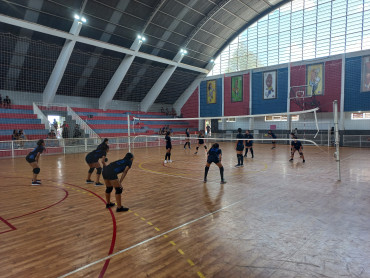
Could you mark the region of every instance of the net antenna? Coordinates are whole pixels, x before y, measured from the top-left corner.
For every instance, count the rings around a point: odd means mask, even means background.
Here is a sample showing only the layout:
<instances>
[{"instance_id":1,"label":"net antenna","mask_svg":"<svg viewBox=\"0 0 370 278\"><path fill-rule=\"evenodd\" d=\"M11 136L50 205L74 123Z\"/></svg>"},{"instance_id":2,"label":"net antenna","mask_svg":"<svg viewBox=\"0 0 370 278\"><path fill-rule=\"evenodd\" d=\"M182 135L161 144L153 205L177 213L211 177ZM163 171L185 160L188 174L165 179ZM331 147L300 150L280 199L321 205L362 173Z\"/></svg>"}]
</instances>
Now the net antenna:
<instances>
[{"instance_id":1,"label":"net antenna","mask_svg":"<svg viewBox=\"0 0 370 278\"><path fill-rule=\"evenodd\" d=\"M319 126L318 124L316 111L321 108L320 107L320 101L317 100L316 96L309 91L308 85L300 85L298 86L291 86L290 89L290 99L291 105L290 110L297 111L301 110L303 111L310 110L315 108L319 108L318 109L313 111L314 113L315 123L317 132L316 133L314 137L315 139L319 133ZM305 115L304 113L303 116L303 121L306 122ZM305 124L304 125L304 130L306 129Z\"/></svg>"}]
</instances>

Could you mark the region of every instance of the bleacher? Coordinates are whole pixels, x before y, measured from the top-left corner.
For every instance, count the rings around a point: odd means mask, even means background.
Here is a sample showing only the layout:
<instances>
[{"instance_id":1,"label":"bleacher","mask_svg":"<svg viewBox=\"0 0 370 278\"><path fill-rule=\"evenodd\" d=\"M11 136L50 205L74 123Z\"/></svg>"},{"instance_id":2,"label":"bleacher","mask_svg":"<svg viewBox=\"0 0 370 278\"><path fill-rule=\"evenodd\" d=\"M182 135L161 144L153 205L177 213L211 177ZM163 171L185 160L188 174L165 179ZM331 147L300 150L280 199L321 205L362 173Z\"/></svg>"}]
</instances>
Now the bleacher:
<instances>
[{"instance_id":1,"label":"bleacher","mask_svg":"<svg viewBox=\"0 0 370 278\"><path fill-rule=\"evenodd\" d=\"M18 130L22 128L28 140L39 139L46 139L48 132L45 128L44 124L41 124L41 120L36 118L38 117L33 112L33 107L29 105L12 105L10 109L0 108L0 141L5 141L12 140L12 134L14 129Z\"/></svg>"},{"instance_id":2,"label":"bleacher","mask_svg":"<svg viewBox=\"0 0 370 278\"><path fill-rule=\"evenodd\" d=\"M108 110L81 108L74 107L73 110L101 137L113 137L128 136L128 130L127 115L129 114L132 116L140 118L163 118L163 121L146 121L130 120L130 135L147 135L158 134L159 129L168 124L175 134L183 134L188 127L191 131L195 131L198 127L193 124L179 120L180 121L166 121L169 117L163 113L157 112L138 112L123 110Z\"/></svg>"}]
</instances>

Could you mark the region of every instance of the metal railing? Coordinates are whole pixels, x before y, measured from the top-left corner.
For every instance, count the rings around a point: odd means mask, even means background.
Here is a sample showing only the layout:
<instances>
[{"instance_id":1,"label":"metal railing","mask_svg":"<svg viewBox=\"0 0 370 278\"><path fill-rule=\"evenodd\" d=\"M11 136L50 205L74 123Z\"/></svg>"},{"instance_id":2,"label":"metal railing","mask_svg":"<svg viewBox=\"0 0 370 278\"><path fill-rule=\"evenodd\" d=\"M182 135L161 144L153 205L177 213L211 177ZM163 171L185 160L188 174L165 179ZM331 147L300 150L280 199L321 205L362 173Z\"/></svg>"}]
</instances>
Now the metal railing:
<instances>
[{"instance_id":1,"label":"metal railing","mask_svg":"<svg viewBox=\"0 0 370 278\"><path fill-rule=\"evenodd\" d=\"M89 127L87 123L78 116L77 113L75 113L71 107L67 105L67 114L72 117L72 120L76 121L76 125L77 124L84 130L85 134L88 134L90 138L100 138L100 137L96 132L95 134L94 130Z\"/></svg>"},{"instance_id":2,"label":"metal railing","mask_svg":"<svg viewBox=\"0 0 370 278\"><path fill-rule=\"evenodd\" d=\"M56 131L54 126L50 124L49 120L48 119L40 109L36 103L34 101L33 104L33 111L41 121L41 123L45 125L45 129L52 130L56 133L58 131Z\"/></svg>"},{"instance_id":3,"label":"metal railing","mask_svg":"<svg viewBox=\"0 0 370 278\"><path fill-rule=\"evenodd\" d=\"M366 147L370 147L370 135L343 135L343 146L352 147L358 147L362 148Z\"/></svg>"}]
</instances>

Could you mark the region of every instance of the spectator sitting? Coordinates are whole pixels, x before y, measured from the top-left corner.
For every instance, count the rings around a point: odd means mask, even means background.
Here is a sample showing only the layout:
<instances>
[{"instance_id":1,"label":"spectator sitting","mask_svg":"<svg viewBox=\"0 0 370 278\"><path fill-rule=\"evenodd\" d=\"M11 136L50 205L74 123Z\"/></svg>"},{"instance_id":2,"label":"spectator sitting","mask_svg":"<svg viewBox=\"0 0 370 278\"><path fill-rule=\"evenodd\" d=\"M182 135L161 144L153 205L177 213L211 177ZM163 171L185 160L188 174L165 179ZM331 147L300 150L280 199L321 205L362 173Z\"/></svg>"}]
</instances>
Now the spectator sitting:
<instances>
[{"instance_id":1,"label":"spectator sitting","mask_svg":"<svg viewBox=\"0 0 370 278\"><path fill-rule=\"evenodd\" d=\"M47 139L57 139L56 135L54 131L55 130L50 130L50 132L48 134Z\"/></svg>"},{"instance_id":2,"label":"spectator sitting","mask_svg":"<svg viewBox=\"0 0 370 278\"><path fill-rule=\"evenodd\" d=\"M18 133L18 140L22 140L19 142L19 145L22 149L24 146L24 140L27 140L27 138L23 131L23 129L20 129Z\"/></svg>"},{"instance_id":3,"label":"spectator sitting","mask_svg":"<svg viewBox=\"0 0 370 278\"><path fill-rule=\"evenodd\" d=\"M75 126L73 138L80 138L82 134L80 128L78 124L75 125Z\"/></svg>"},{"instance_id":4,"label":"spectator sitting","mask_svg":"<svg viewBox=\"0 0 370 278\"><path fill-rule=\"evenodd\" d=\"M3 102L1 94L0 95L0 109L3 105Z\"/></svg>"},{"instance_id":5,"label":"spectator sitting","mask_svg":"<svg viewBox=\"0 0 370 278\"><path fill-rule=\"evenodd\" d=\"M14 129L13 132L12 136L12 140L18 140L19 138L18 130Z\"/></svg>"},{"instance_id":6,"label":"spectator sitting","mask_svg":"<svg viewBox=\"0 0 370 278\"><path fill-rule=\"evenodd\" d=\"M64 121L62 127L60 128L63 128L62 135L63 138L69 138L69 125L65 122L67 121Z\"/></svg>"},{"instance_id":7,"label":"spectator sitting","mask_svg":"<svg viewBox=\"0 0 370 278\"><path fill-rule=\"evenodd\" d=\"M161 113L164 113L165 112L163 107L161 107Z\"/></svg>"},{"instance_id":8,"label":"spectator sitting","mask_svg":"<svg viewBox=\"0 0 370 278\"><path fill-rule=\"evenodd\" d=\"M4 108L11 108L11 101L9 97L7 95L3 102Z\"/></svg>"},{"instance_id":9,"label":"spectator sitting","mask_svg":"<svg viewBox=\"0 0 370 278\"><path fill-rule=\"evenodd\" d=\"M174 108L172 108L171 114L174 118L176 115L176 110L175 112Z\"/></svg>"},{"instance_id":10,"label":"spectator sitting","mask_svg":"<svg viewBox=\"0 0 370 278\"><path fill-rule=\"evenodd\" d=\"M162 135L162 130L163 129L159 128L158 135Z\"/></svg>"},{"instance_id":11,"label":"spectator sitting","mask_svg":"<svg viewBox=\"0 0 370 278\"><path fill-rule=\"evenodd\" d=\"M168 116L169 115L169 111L167 107L166 109L166 115Z\"/></svg>"}]
</instances>

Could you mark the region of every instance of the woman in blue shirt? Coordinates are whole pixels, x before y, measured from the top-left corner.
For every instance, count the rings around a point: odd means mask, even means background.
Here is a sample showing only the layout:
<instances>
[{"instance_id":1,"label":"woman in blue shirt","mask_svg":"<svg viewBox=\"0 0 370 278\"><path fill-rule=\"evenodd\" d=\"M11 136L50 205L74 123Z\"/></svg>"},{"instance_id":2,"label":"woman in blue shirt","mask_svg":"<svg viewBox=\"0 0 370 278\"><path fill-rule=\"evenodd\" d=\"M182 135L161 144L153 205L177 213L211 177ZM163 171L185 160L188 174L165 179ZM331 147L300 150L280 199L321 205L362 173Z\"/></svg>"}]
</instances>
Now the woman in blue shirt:
<instances>
[{"instance_id":1,"label":"woman in blue shirt","mask_svg":"<svg viewBox=\"0 0 370 278\"><path fill-rule=\"evenodd\" d=\"M41 154L45 149L45 143L43 139L39 139L37 143L37 147L32 150L26 157L26 160L30 165L33 169L33 177L31 185L39 185L41 184L41 180L37 180L37 176L40 172L40 169L38 164L39 158Z\"/></svg>"},{"instance_id":2,"label":"woman in blue shirt","mask_svg":"<svg viewBox=\"0 0 370 278\"><path fill-rule=\"evenodd\" d=\"M103 178L106 185L106 189L105 193L106 197L106 208L113 207L115 204L111 202L111 198L110 195L113 190L113 186L115 189L115 196L117 204L117 212L127 211L130 209L122 206L121 199L121 195L123 190L122 183L123 180L127 174L127 173L131 168L134 157L132 153L127 153L123 159L118 160L111 163L107 166L103 168ZM118 181L118 174L122 173L122 175Z\"/></svg>"}]
</instances>

